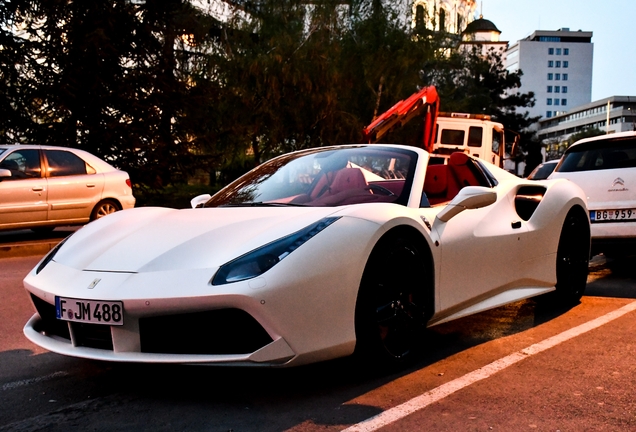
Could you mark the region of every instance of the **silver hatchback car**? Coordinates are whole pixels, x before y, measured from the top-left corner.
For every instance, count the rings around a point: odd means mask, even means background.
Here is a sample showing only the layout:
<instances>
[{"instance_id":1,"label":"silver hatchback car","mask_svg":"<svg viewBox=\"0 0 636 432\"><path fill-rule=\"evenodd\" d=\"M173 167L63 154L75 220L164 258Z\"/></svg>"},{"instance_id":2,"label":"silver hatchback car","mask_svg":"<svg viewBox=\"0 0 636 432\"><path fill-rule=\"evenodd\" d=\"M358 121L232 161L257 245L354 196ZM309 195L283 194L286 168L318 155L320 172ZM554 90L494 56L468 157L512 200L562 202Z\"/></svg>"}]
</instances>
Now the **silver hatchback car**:
<instances>
[{"instance_id":1,"label":"silver hatchback car","mask_svg":"<svg viewBox=\"0 0 636 432\"><path fill-rule=\"evenodd\" d=\"M0 145L0 230L8 230L29 228L35 230L49 230L57 226L83 224L116 211L134 207L135 202L128 174L111 166L106 162L87 152L81 150L63 147L30 145Z\"/></svg>"}]
</instances>

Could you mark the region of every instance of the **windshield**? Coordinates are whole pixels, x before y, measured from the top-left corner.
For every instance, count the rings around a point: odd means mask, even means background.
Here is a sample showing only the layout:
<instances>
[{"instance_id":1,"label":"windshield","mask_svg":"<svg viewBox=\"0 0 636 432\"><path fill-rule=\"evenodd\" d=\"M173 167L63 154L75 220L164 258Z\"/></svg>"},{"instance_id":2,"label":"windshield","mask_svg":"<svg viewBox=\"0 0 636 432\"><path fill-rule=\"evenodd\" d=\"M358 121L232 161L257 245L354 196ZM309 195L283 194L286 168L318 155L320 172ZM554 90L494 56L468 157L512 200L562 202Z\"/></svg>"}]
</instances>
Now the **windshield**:
<instances>
[{"instance_id":1,"label":"windshield","mask_svg":"<svg viewBox=\"0 0 636 432\"><path fill-rule=\"evenodd\" d=\"M624 168L636 167L636 138L632 137L627 138L605 139L579 144L568 149L556 170L558 172L570 172L596 170Z\"/></svg>"},{"instance_id":2,"label":"windshield","mask_svg":"<svg viewBox=\"0 0 636 432\"><path fill-rule=\"evenodd\" d=\"M528 177L528 179L539 180L547 179L554 170L558 162L559 161L550 161L539 165L532 172Z\"/></svg>"},{"instance_id":3,"label":"windshield","mask_svg":"<svg viewBox=\"0 0 636 432\"><path fill-rule=\"evenodd\" d=\"M204 207L269 205L273 206L290 205L324 207L374 202L388 202L406 205L411 187L417 159L417 153L407 150L372 145L366 146L331 148L319 148L285 155L266 162L238 179L217 193L206 203Z\"/></svg>"}]
</instances>

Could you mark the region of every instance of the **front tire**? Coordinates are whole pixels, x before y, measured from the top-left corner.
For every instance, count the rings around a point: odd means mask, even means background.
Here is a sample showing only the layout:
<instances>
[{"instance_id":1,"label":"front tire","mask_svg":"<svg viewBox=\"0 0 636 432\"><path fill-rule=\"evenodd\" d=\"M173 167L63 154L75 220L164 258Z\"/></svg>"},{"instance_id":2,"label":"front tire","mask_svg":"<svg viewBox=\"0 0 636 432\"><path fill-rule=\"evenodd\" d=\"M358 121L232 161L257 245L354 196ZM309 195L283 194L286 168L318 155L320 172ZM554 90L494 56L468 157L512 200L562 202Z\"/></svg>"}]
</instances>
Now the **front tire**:
<instances>
[{"instance_id":1,"label":"front tire","mask_svg":"<svg viewBox=\"0 0 636 432\"><path fill-rule=\"evenodd\" d=\"M429 275L427 262L421 247L404 235L395 235L382 239L376 246L366 266L359 291L356 309L356 354L368 361L369 358L387 366L399 366L415 358L422 341L422 335L426 325Z\"/></svg>"},{"instance_id":2,"label":"front tire","mask_svg":"<svg viewBox=\"0 0 636 432\"><path fill-rule=\"evenodd\" d=\"M561 303L570 305L575 304L579 301L585 291L588 273L590 253L590 225L585 213L579 206L570 210L565 219L558 245L556 269L557 277L556 290L557 298Z\"/></svg>"}]
</instances>

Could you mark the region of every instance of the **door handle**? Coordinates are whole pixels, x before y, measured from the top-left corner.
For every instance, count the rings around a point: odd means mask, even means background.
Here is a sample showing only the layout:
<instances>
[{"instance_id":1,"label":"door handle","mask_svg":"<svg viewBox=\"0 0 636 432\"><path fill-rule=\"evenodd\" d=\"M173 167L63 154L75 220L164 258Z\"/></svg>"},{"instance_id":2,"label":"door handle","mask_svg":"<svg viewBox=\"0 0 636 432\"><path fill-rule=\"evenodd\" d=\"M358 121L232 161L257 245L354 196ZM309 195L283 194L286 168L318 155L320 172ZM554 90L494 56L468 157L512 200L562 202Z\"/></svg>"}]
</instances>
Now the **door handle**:
<instances>
[{"instance_id":1,"label":"door handle","mask_svg":"<svg viewBox=\"0 0 636 432\"><path fill-rule=\"evenodd\" d=\"M40 192L43 191L44 188L42 187L34 187L33 186L32 191L36 192Z\"/></svg>"},{"instance_id":2,"label":"door handle","mask_svg":"<svg viewBox=\"0 0 636 432\"><path fill-rule=\"evenodd\" d=\"M95 186L95 184L87 184L85 185L89 188L94 188Z\"/></svg>"}]
</instances>

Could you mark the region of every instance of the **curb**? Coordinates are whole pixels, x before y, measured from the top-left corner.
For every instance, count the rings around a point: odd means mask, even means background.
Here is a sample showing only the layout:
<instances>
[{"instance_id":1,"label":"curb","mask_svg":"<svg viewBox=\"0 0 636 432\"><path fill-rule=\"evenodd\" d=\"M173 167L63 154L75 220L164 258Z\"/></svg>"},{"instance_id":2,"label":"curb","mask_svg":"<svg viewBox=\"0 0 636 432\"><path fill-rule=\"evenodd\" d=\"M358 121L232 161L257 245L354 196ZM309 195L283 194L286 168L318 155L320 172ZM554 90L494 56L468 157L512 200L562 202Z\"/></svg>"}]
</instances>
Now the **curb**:
<instances>
[{"instance_id":1,"label":"curb","mask_svg":"<svg viewBox=\"0 0 636 432\"><path fill-rule=\"evenodd\" d=\"M23 257L35 255L43 255L47 253L59 243L62 239L50 239L52 240L41 241L32 243L12 244L0 244L0 259L16 257Z\"/></svg>"}]
</instances>

